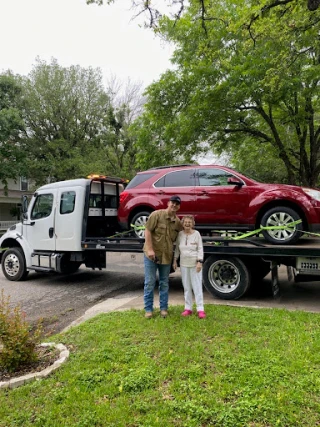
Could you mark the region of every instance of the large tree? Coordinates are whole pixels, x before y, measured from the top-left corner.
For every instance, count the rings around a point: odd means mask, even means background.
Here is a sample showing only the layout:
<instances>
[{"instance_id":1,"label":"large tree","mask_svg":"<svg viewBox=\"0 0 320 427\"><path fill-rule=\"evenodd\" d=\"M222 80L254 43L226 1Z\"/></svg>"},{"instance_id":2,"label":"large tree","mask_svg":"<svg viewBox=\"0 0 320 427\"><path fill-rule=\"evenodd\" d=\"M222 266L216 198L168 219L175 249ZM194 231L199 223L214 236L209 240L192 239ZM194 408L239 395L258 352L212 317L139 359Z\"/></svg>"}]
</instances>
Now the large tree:
<instances>
[{"instance_id":1,"label":"large tree","mask_svg":"<svg viewBox=\"0 0 320 427\"><path fill-rule=\"evenodd\" d=\"M176 45L173 60L177 69L168 72L148 88L147 110L142 121L149 126L141 130L141 142L148 135L164 153L193 154L200 148L212 147L219 150L235 150L243 144L253 144L256 148L261 144L270 145L276 157L280 159L286 170L288 182L314 186L318 183L320 170L319 69L320 50L318 34L320 17L318 12L310 15L299 1L279 2L277 7L270 8L263 16L259 13L262 2L254 1L248 2L227 0L219 2L205 2L205 12L198 0L193 0L179 20L163 17L159 22L158 33Z\"/></svg>"},{"instance_id":2,"label":"large tree","mask_svg":"<svg viewBox=\"0 0 320 427\"><path fill-rule=\"evenodd\" d=\"M21 87L10 73L5 73L0 76L0 161L1 165L0 170L0 180L6 188L8 179L16 179L20 176L26 174L25 163L25 151L20 137L21 133L24 128L24 123L22 117L20 98L21 94Z\"/></svg>"},{"instance_id":3,"label":"large tree","mask_svg":"<svg viewBox=\"0 0 320 427\"><path fill-rule=\"evenodd\" d=\"M116 104L114 92L104 88L100 69L84 68L79 66L61 67L55 59L49 64L39 59L30 74L26 77L21 79L23 88L24 114L26 125L24 140L28 148L29 173L38 184L51 180L60 180L69 179L94 173L113 175L126 175L130 172L130 178L134 170L135 153L132 147L134 142L129 136L127 129L130 123L130 116L131 108L129 103Z\"/></svg>"}]
</instances>

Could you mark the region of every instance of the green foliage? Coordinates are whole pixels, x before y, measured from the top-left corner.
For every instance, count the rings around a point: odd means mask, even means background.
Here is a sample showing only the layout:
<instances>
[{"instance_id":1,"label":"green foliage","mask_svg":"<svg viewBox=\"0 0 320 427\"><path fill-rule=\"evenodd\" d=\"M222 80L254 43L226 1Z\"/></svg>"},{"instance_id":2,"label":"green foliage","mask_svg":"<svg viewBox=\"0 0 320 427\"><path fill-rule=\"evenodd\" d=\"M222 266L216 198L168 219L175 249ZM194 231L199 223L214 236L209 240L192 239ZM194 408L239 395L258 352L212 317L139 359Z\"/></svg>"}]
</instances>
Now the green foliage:
<instances>
[{"instance_id":1,"label":"green foliage","mask_svg":"<svg viewBox=\"0 0 320 427\"><path fill-rule=\"evenodd\" d=\"M11 309L10 302L10 297L5 297L3 289L0 296L0 365L9 372L13 372L22 366L27 365L37 360L36 344L39 344L42 334L42 329L40 323L33 332L30 325L25 319L25 315L21 310L20 306L17 306Z\"/></svg>"},{"instance_id":2,"label":"green foliage","mask_svg":"<svg viewBox=\"0 0 320 427\"><path fill-rule=\"evenodd\" d=\"M24 116L27 129L23 139L28 155L28 174L33 178L37 185L50 181L64 180L84 176L93 173L112 175L119 175L128 174L129 179L134 173L135 153L133 140L128 131L129 123L130 105L124 103L116 106L103 86L101 70L90 68L81 68L80 66L62 67L53 59L49 64L39 59L28 77L20 78L23 100Z\"/></svg>"},{"instance_id":3,"label":"green foliage","mask_svg":"<svg viewBox=\"0 0 320 427\"><path fill-rule=\"evenodd\" d=\"M275 309L255 309L208 304L206 308L207 318L201 321L195 316L181 318L182 307L170 307L169 315L164 321L157 310L152 320L146 322L143 311L130 311L110 313L94 318L62 335L55 337L55 341L68 343L72 350L68 361L52 375L43 380L31 383L14 390L0 391L0 426L90 426L141 426L160 427L164 426L189 427L209 426L222 427L267 426L314 427L319 421L320 364L320 351L319 314Z\"/></svg>"},{"instance_id":4,"label":"green foliage","mask_svg":"<svg viewBox=\"0 0 320 427\"><path fill-rule=\"evenodd\" d=\"M7 179L16 179L19 175L26 175L25 162L25 154L23 145L20 138L21 131L24 129L24 123L22 118L21 99L21 88L20 86L13 76L8 73L4 73L0 75L0 160L1 164L0 173L0 180L7 188Z\"/></svg>"},{"instance_id":5,"label":"green foliage","mask_svg":"<svg viewBox=\"0 0 320 427\"><path fill-rule=\"evenodd\" d=\"M145 155L151 158L156 148L168 155L172 151L174 156L194 154L201 151L208 145L216 152L226 151L239 157L243 146L268 146L267 150L279 159L285 169L287 182L315 186L318 181L320 170L320 123L319 119L320 95L318 82L320 42L318 36L320 22L319 17L320 11L310 14L300 1L280 2L270 9L270 1L253 2L231 1L205 3L192 0L178 20L162 16L156 32L176 46L173 58L176 70L167 72L147 89L146 111L141 120L143 127L139 136L140 147L150 137L151 144Z\"/></svg>"}]
</instances>

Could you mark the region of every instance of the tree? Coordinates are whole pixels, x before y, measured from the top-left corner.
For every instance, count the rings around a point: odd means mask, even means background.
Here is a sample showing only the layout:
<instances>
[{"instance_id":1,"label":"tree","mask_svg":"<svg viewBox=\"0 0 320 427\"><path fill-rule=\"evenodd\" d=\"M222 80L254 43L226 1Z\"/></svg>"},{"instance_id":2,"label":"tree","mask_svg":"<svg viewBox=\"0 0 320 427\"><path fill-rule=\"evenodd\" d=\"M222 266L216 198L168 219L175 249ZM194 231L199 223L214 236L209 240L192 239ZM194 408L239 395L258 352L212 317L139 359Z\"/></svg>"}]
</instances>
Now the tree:
<instances>
[{"instance_id":1,"label":"tree","mask_svg":"<svg viewBox=\"0 0 320 427\"><path fill-rule=\"evenodd\" d=\"M144 98L142 95L142 82L133 83L129 78L125 83L120 81L113 75L108 83L108 94L110 98L111 105L106 116L105 126L107 131L101 143L106 145L103 154L103 162L113 175L121 176L128 179L133 177L137 169L137 148L135 144L135 136L131 129L132 122L141 114L144 102Z\"/></svg>"},{"instance_id":2,"label":"tree","mask_svg":"<svg viewBox=\"0 0 320 427\"><path fill-rule=\"evenodd\" d=\"M103 131L103 121L110 104L110 100L104 90L100 71L91 68L85 69L78 66L73 66L66 68L59 66L56 60L52 60L51 64L38 60L28 77L22 79L24 106L24 115L26 127L24 139L29 151L29 167L30 173L38 185L48 180L62 180L85 175L91 172L90 168L97 158L97 153L100 143L99 137Z\"/></svg>"},{"instance_id":3,"label":"tree","mask_svg":"<svg viewBox=\"0 0 320 427\"><path fill-rule=\"evenodd\" d=\"M24 128L24 123L22 118L20 102L21 87L10 73L5 73L0 76L0 160L1 164L0 173L0 180L7 189L7 179L17 179L18 176L22 174L26 174L26 169L24 168L25 152L20 137L21 133Z\"/></svg>"},{"instance_id":4,"label":"tree","mask_svg":"<svg viewBox=\"0 0 320 427\"><path fill-rule=\"evenodd\" d=\"M142 120L149 125L147 132L156 140L156 134L164 152L169 153L175 141L173 152L183 155L190 155L209 144L216 150L238 151L243 144L270 145L287 171L287 182L315 186L320 173L319 82L318 73L320 53L318 34L319 26L316 16L310 17L299 1L293 1L284 6L271 8L263 19L250 20L261 8L261 2L224 1L206 4L205 27L200 19L203 9L197 0L193 0L179 21L165 17L160 20L158 31L163 37L177 45L172 59L176 66L176 71L169 71L147 89L146 112Z\"/></svg>"},{"instance_id":5,"label":"tree","mask_svg":"<svg viewBox=\"0 0 320 427\"><path fill-rule=\"evenodd\" d=\"M124 93L124 98L111 87L106 90L103 85L101 71L97 69L72 66L67 68L61 67L54 58L50 64L39 59L30 74L26 77L21 79L23 90L23 103L26 128L23 139L28 151L28 164L29 172L38 185L48 181L66 180L87 175L93 173L108 175L118 175L130 178L135 172L135 157L134 140L129 131L129 127L134 109L138 110L134 104L138 99L138 88L131 84L131 95L129 90L130 84Z\"/></svg>"},{"instance_id":6,"label":"tree","mask_svg":"<svg viewBox=\"0 0 320 427\"><path fill-rule=\"evenodd\" d=\"M189 2L188 0L165 0L160 3L161 7L160 8L159 3L148 0L131 0L131 4L135 12L135 16L144 15L146 19L145 25L153 28L157 26L160 19L165 15L171 12L171 17L177 20L183 15L184 11L188 8ZM261 0L258 2L259 14L268 10L281 6L289 6L297 1L295 0ZM205 22L207 18L206 16L207 10L207 2L204 0L196 0L200 11L198 18ZM311 12L316 11L320 6L320 0L305 0L304 6ZM86 0L88 5L94 3L100 5L113 3L117 0Z\"/></svg>"}]
</instances>

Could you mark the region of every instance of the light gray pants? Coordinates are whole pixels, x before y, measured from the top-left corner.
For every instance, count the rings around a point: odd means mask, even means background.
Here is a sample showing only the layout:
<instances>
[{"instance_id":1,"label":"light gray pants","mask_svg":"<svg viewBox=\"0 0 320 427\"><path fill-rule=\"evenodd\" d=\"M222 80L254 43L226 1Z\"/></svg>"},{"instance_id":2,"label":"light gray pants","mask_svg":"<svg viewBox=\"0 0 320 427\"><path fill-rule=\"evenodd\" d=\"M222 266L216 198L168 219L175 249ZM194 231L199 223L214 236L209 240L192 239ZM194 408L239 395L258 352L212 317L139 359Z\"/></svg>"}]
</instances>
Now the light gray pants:
<instances>
[{"instance_id":1,"label":"light gray pants","mask_svg":"<svg viewBox=\"0 0 320 427\"><path fill-rule=\"evenodd\" d=\"M200 272L196 272L196 267L186 267L180 266L180 268L184 290L185 304L185 309L192 310L193 303L192 290L194 294L197 311L204 311L203 299L202 280L202 269Z\"/></svg>"}]
</instances>

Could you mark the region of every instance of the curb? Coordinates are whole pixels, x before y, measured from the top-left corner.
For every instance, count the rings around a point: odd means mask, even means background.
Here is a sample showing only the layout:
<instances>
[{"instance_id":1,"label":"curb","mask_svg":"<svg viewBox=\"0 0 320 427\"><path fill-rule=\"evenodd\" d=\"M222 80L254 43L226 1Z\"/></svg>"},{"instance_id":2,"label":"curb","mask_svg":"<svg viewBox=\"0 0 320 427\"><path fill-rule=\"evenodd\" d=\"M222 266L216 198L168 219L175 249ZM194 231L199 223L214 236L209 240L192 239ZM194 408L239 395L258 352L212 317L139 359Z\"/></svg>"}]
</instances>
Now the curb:
<instances>
[{"instance_id":1,"label":"curb","mask_svg":"<svg viewBox=\"0 0 320 427\"><path fill-rule=\"evenodd\" d=\"M53 347L61 351L60 352L59 359L54 362L54 363L43 370L42 371L28 374L16 378L12 378L11 380L0 382L0 389L8 388L13 389L20 386L25 384L35 379L40 379L45 377L58 368L68 359L69 355L69 351L63 344L47 343L43 343L39 345L42 347Z\"/></svg>"}]
</instances>

